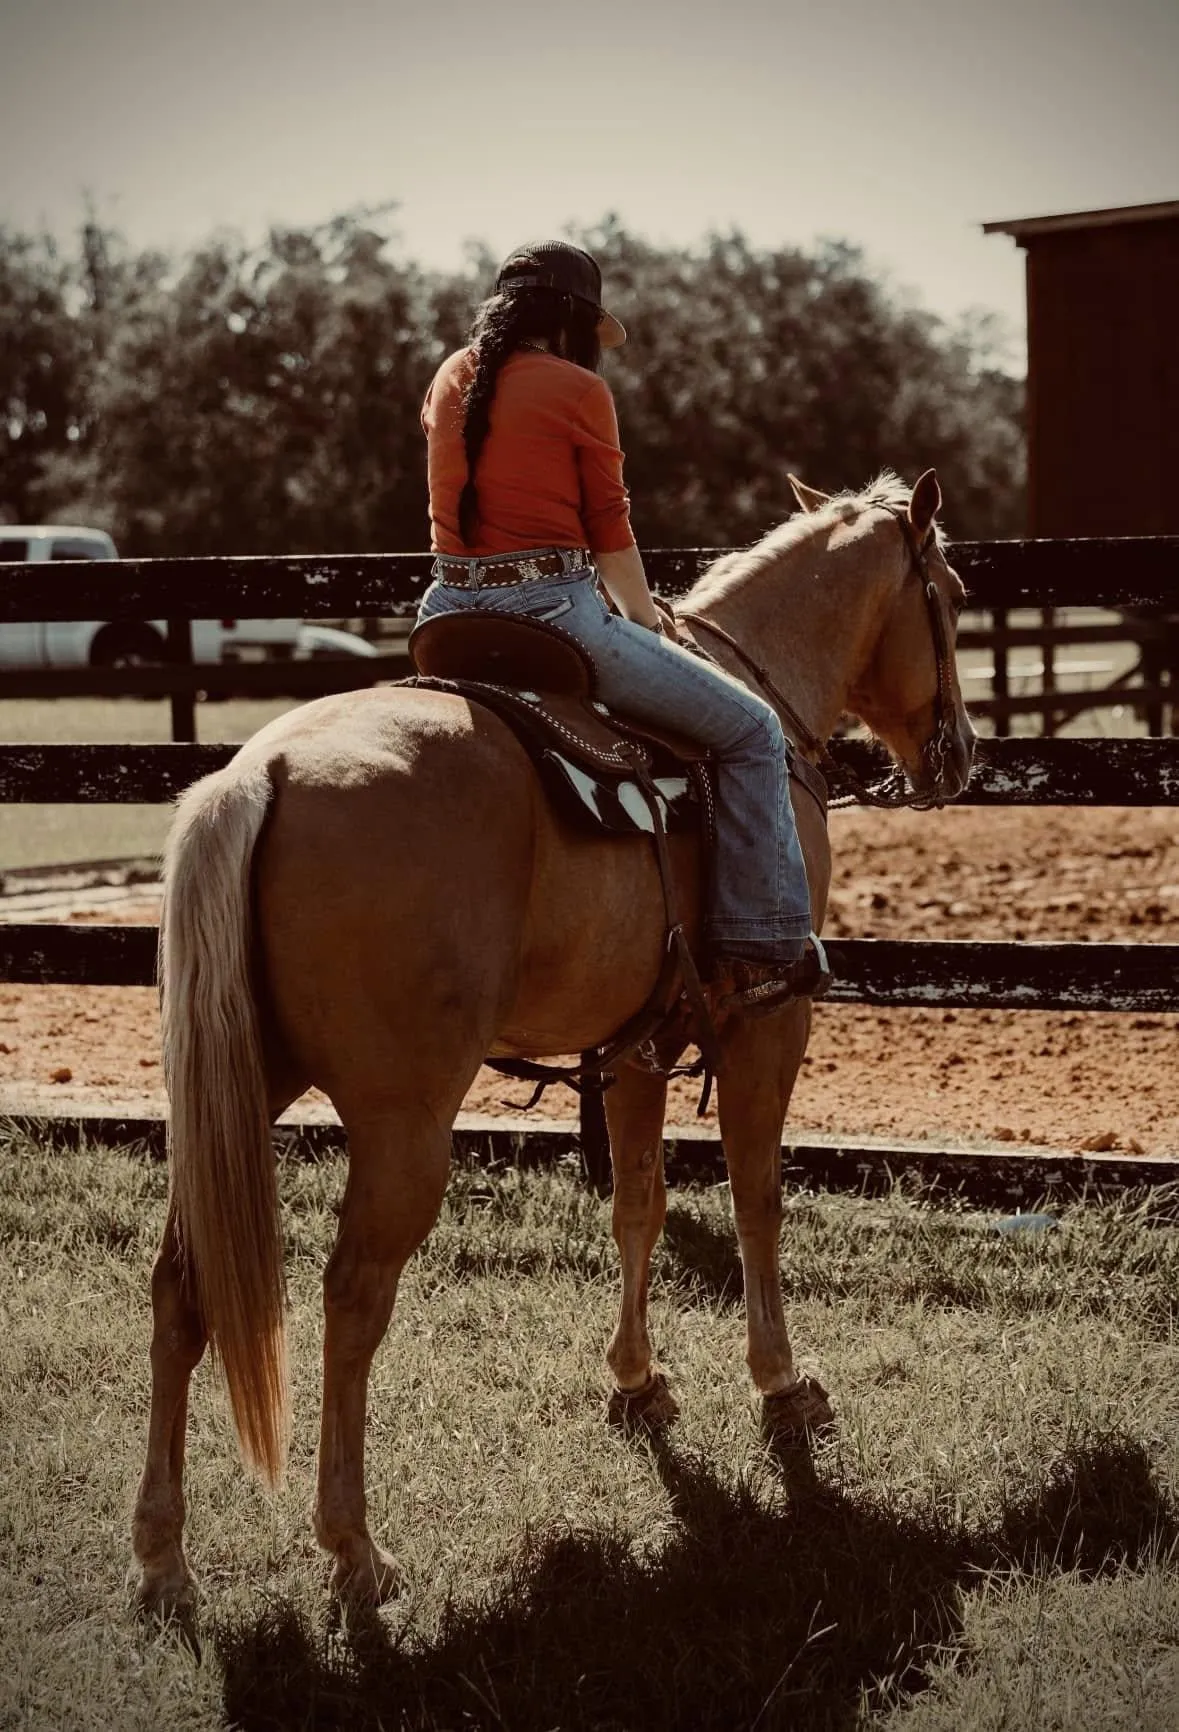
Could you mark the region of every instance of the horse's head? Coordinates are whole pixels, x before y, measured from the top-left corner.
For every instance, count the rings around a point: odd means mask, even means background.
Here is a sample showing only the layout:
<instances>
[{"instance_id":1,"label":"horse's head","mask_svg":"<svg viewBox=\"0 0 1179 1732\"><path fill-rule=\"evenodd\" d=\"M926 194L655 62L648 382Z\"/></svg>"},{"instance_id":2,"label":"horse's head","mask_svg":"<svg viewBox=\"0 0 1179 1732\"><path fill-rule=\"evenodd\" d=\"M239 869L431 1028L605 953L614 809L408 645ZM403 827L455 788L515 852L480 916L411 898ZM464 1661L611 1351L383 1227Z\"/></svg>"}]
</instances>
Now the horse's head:
<instances>
[{"instance_id":1,"label":"horse's head","mask_svg":"<svg viewBox=\"0 0 1179 1732\"><path fill-rule=\"evenodd\" d=\"M917 793L949 800L962 791L969 778L976 736L963 702L955 660L957 621L965 599L963 584L947 562L935 520L942 498L934 470L923 473L906 505L880 503L894 524L881 517L878 536L895 542L895 579L882 588L882 602L867 658L847 696L847 705L896 756ZM791 485L802 509L813 513L829 503L829 499L791 477Z\"/></svg>"}]
</instances>

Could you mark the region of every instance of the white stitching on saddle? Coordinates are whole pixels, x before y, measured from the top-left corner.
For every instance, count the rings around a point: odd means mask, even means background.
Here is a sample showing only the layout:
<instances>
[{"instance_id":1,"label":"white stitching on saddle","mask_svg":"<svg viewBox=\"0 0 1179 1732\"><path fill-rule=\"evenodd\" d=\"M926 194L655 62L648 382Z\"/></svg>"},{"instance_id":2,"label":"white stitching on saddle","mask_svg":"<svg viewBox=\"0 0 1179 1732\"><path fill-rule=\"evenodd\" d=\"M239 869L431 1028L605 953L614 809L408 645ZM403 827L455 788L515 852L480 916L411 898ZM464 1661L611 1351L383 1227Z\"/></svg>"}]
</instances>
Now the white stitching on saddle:
<instances>
[{"instance_id":1,"label":"white stitching on saddle","mask_svg":"<svg viewBox=\"0 0 1179 1732\"><path fill-rule=\"evenodd\" d=\"M708 764L702 764L696 782L697 787L703 789L707 833L710 838L714 838L716 833L716 815L714 795L713 775Z\"/></svg>"},{"instance_id":2,"label":"white stitching on saddle","mask_svg":"<svg viewBox=\"0 0 1179 1732\"><path fill-rule=\"evenodd\" d=\"M632 761L629 754L624 756L615 747L607 752L588 741L546 710L544 714L546 724L566 740L601 763L613 767L630 767ZM508 693L513 696L522 695L514 688L498 686L492 682L470 681L464 685L477 686L481 685L490 690Z\"/></svg>"}]
</instances>

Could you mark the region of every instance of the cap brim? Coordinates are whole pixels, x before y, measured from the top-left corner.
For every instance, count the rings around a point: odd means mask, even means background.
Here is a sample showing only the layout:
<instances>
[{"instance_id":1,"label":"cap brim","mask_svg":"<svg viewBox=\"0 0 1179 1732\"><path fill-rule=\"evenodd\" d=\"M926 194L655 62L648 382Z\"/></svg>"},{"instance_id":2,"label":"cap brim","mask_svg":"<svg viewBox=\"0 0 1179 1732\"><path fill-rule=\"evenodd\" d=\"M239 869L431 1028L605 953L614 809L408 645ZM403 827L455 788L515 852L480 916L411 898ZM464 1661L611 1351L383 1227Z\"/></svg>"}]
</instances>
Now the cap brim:
<instances>
[{"instance_id":1,"label":"cap brim","mask_svg":"<svg viewBox=\"0 0 1179 1732\"><path fill-rule=\"evenodd\" d=\"M603 349L612 349L620 346L626 342L626 331L620 321L610 312L603 310L597 329L598 340Z\"/></svg>"}]
</instances>

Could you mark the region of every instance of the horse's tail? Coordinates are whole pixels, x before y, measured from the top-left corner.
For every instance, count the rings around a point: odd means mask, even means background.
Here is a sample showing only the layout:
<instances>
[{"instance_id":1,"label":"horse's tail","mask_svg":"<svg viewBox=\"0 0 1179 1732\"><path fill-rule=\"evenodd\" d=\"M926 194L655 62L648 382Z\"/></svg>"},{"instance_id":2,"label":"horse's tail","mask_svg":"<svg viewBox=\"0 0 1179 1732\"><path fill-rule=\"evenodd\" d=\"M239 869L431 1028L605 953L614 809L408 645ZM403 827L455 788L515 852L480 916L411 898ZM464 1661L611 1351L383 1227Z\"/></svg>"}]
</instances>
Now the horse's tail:
<instances>
[{"instance_id":1,"label":"horse's tail","mask_svg":"<svg viewBox=\"0 0 1179 1732\"><path fill-rule=\"evenodd\" d=\"M254 998L250 861L273 794L268 766L262 762L212 775L190 789L180 803L166 853L159 961L164 1073L170 1100L171 1191L186 1272L225 1375L242 1454L273 1485L284 1470L288 1419L282 1243L258 1007Z\"/></svg>"}]
</instances>

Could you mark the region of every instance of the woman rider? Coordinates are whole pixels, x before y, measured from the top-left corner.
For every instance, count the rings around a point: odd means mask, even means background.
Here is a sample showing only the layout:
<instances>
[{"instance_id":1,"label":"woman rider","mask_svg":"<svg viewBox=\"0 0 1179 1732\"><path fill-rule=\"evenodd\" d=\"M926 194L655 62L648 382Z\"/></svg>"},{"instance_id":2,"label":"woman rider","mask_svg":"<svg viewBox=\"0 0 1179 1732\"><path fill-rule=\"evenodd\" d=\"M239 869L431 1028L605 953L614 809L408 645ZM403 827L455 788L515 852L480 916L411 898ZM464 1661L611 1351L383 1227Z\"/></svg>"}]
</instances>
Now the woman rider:
<instances>
[{"instance_id":1,"label":"woman rider","mask_svg":"<svg viewBox=\"0 0 1179 1732\"><path fill-rule=\"evenodd\" d=\"M631 528L613 399L597 371L602 351L626 340L622 324L601 306L601 272L589 254L565 242L549 241L516 249L502 266L491 297L478 308L467 346L441 363L421 411L427 442L434 581L422 600L419 620L456 609L508 613L557 624L588 652L596 669L596 695L605 705L637 720L676 729L712 750L716 760L717 832L712 891L704 931L712 977L722 1002L762 1012L815 992L823 976L812 944L808 888L790 800L787 745L776 711L734 679L675 642L651 595ZM605 606L598 578L618 611Z\"/></svg>"}]
</instances>

